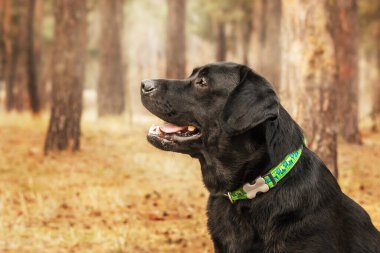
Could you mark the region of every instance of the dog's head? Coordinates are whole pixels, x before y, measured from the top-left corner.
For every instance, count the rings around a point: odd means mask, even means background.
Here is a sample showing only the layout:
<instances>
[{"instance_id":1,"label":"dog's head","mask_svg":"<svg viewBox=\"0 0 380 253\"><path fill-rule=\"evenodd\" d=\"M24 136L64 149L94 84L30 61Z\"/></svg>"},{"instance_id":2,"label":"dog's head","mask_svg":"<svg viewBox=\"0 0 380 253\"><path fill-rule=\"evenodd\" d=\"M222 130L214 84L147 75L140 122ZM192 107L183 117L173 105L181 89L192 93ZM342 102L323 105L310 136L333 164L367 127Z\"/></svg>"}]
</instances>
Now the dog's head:
<instances>
[{"instance_id":1,"label":"dog's head","mask_svg":"<svg viewBox=\"0 0 380 253\"><path fill-rule=\"evenodd\" d=\"M233 63L213 63L194 69L192 73L187 79L179 80L171 80L159 79L142 81L141 92L142 103L151 112L168 123L161 126L152 126L148 135L149 142L160 149L196 155L206 149L217 148L223 143L223 148L228 149L228 143L232 143L234 139L248 132L266 121L277 118L279 113L279 103L276 95L270 84L263 78L246 66Z\"/></svg>"}]
</instances>

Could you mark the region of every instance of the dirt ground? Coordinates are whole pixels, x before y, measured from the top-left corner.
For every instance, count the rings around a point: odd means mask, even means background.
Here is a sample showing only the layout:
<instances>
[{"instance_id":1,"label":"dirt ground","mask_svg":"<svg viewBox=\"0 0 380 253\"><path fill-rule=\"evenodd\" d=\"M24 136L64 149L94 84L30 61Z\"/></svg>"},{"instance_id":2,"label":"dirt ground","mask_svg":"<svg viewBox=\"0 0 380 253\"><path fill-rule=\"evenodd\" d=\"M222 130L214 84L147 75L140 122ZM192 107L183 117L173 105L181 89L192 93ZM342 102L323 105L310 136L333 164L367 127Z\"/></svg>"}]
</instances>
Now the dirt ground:
<instances>
[{"instance_id":1,"label":"dirt ground","mask_svg":"<svg viewBox=\"0 0 380 253\"><path fill-rule=\"evenodd\" d=\"M212 252L212 245L207 232L205 210L207 194L202 183L198 162L187 156L160 151L150 146L144 138L148 125L128 126L125 120L111 118L101 121L87 120L83 124L82 150L74 154L70 152L54 153L44 156L42 149L47 123L47 116L35 118L26 114L0 114L0 252L39 252L105 252L109 253L134 252ZM364 146L350 145L340 142L339 153L340 183L344 192L361 204L370 214L376 226L380 227L380 135L363 130Z\"/></svg>"}]
</instances>

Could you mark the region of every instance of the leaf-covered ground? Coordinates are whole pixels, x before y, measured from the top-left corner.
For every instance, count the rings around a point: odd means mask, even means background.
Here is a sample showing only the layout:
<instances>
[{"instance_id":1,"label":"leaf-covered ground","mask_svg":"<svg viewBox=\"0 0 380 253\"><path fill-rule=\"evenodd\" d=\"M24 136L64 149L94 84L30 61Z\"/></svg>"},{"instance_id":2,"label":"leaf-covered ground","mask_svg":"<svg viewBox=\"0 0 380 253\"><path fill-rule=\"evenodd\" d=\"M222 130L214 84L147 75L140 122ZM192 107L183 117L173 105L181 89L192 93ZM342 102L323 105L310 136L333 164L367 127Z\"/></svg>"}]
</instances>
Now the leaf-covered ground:
<instances>
[{"instance_id":1,"label":"leaf-covered ground","mask_svg":"<svg viewBox=\"0 0 380 253\"><path fill-rule=\"evenodd\" d=\"M202 185L199 167L196 161L183 155L164 152L153 148L145 140L147 125L129 126L124 119L84 120L83 125L82 150L74 154L70 152L54 153L44 156L42 149L47 123L47 116L35 117L25 114L0 114L0 252L110 252L212 252L212 245L207 232L205 212L207 193ZM344 191L365 207L370 214L376 226L380 228L380 150L380 134L364 132L364 146L359 146L340 143L339 152L340 182Z\"/></svg>"}]
</instances>

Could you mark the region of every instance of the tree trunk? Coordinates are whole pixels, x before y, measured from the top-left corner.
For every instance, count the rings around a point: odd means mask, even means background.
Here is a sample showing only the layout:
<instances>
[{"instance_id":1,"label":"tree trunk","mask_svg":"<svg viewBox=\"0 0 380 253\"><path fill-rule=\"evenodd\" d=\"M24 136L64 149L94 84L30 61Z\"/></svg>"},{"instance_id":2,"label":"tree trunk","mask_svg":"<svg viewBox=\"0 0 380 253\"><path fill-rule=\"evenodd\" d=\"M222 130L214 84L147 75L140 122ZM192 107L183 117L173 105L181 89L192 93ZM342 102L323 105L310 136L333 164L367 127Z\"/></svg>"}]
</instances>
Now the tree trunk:
<instances>
[{"instance_id":1,"label":"tree trunk","mask_svg":"<svg viewBox=\"0 0 380 253\"><path fill-rule=\"evenodd\" d=\"M2 28L2 44L4 49L3 60L3 75L6 86L6 110L22 110L30 107L35 112L39 112L39 103L37 83L37 76L35 60L33 19L34 13L35 0L26 1L16 0L5 1L3 13L4 12Z\"/></svg>"},{"instance_id":2,"label":"tree trunk","mask_svg":"<svg viewBox=\"0 0 380 253\"><path fill-rule=\"evenodd\" d=\"M372 112L373 118L374 120L372 130L374 131L378 131L379 129L377 118L379 117L380 113L380 72L378 71L377 74L377 80L378 80L373 86L373 93ZM376 36L377 48L377 63L378 69L379 71L380 67L380 13L378 10L377 21L377 32ZM380 6L380 2L379 0L379 4Z\"/></svg>"},{"instance_id":3,"label":"tree trunk","mask_svg":"<svg viewBox=\"0 0 380 253\"><path fill-rule=\"evenodd\" d=\"M100 72L97 95L98 95L98 116L113 115L119 115L123 113L125 108L124 68L123 64L122 41L121 37L123 17L123 0L101 0L100 9L101 7L101 28L100 51Z\"/></svg>"},{"instance_id":4,"label":"tree trunk","mask_svg":"<svg viewBox=\"0 0 380 253\"><path fill-rule=\"evenodd\" d=\"M186 50L185 39L186 1L184 0L167 0L168 7L167 30L166 53L166 74L167 78L184 78L186 74Z\"/></svg>"},{"instance_id":5,"label":"tree trunk","mask_svg":"<svg viewBox=\"0 0 380 253\"><path fill-rule=\"evenodd\" d=\"M9 1L5 0L0 0L0 85L5 79L5 69L7 57L6 58L7 50L7 46L6 48L8 32L7 29L10 23L10 6ZM0 89L2 89L1 85Z\"/></svg>"},{"instance_id":6,"label":"tree trunk","mask_svg":"<svg viewBox=\"0 0 380 253\"><path fill-rule=\"evenodd\" d=\"M20 0L14 0L9 2L8 0L10 20L6 33L7 40L6 59L5 69L6 95L6 108L8 111L13 110L23 110L28 103L27 99L28 99L26 90L27 84L27 53L26 49L27 33L28 12L29 0L25 3L21 4Z\"/></svg>"},{"instance_id":7,"label":"tree trunk","mask_svg":"<svg viewBox=\"0 0 380 253\"><path fill-rule=\"evenodd\" d=\"M280 88L281 60L281 12L282 7L281 0L262 0L261 7L262 7L261 22L259 41L260 46L259 55L259 71L278 91Z\"/></svg>"},{"instance_id":8,"label":"tree trunk","mask_svg":"<svg viewBox=\"0 0 380 253\"><path fill-rule=\"evenodd\" d=\"M44 13L44 0L35 0L34 23L34 48L35 62L37 77L36 76L37 82L37 86L39 102L40 109L46 108L49 103L50 99L50 95L47 90L47 83L44 76L44 66L49 64L48 68L51 69L51 62L45 62L46 57L51 59L51 45L45 37L43 42L43 35L42 35L44 16L48 13ZM51 75L51 71L49 71L49 75ZM42 48L42 43L43 45L43 51Z\"/></svg>"},{"instance_id":9,"label":"tree trunk","mask_svg":"<svg viewBox=\"0 0 380 253\"><path fill-rule=\"evenodd\" d=\"M282 57L282 62L281 83L288 94L284 94L283 99L285 105L295 117L305 131L305 135L308 142L308 146L318 154L328 167L334 176L338 177L337 160L337 129L335 117L336 115L336 93L337 69L333 39L327 30L327 26L330 23L327 6L327 0L312 0L308 1L296 0L283 0L282 39L283 52Z\"/></svg>"},{"instance_id":10,"label":"tree trunk","mask_svg":"<svg viewBox=\"0 0 380 253\"><path fill-rule=\"evenodd\" d=\"M360 144L361 140L358 123L358 97L359 93L358 86L358 45L357 41L358 35L358 27L357 0L336 0L338 1L329 0L329 7L331 15L331 25L328 27L333 35L337 60L338 72L338 80L337 84L340 91L342 91L338 97L338 115L337 113L340 131L347 142Z\"/></svg>"},{"instance_id":11,"label":"tree trunk","mask_svg":"<svg viewBox=\"0 0 380 253\"><path fill-rule=\"evenodd\" d=\"M242 21L242 50L243 58L242 60L244 65L249 65L249 58L248 58L252 32L253 28L253 20L252 16L254 15L253 11L253 7L254 7L252 2L242 2L242 10L244 13L244 17Z\"/></svg>"},{"instance_id":12,"label":"tree trunk","mask_svg":"<svg viewBox=\"0 0 380 253\"><path fill-rule=\"evenodd\" d=\"M216 61L225 61L226 59L227 48L226 47L226 37L225 26L226 26L225 22L221 20L217 20L216 23L216 32L215 36L216 52Z\"/></svg>"},{"instance_id":13,"label":"tree trunk","mask_svg":"<svg viewBox=\"0 0 380 253\"><path fill-rule=\"evenodd\" d=\"M49 126L45 144L45 154L50 150L63 150L70 147L74 150L78 150L80 146L80 123L82 108L82 98L85 68L86 29L86 1L68 0L55 0L55 41L53 55L53 73L52 106Z\"/></svg>"},{"instance_id":14,"label":"tree trunk","mask_svg":"<svg viewBox=\"0 0 380 253\"><path fill-rule=\"evenodd\" d=\"M38 113L40 109L40 105L38 88L37 81L37 74L34 43L35 42L34 35L34 20L35 4L35 0L29 0L27 18L27 37L26 44L27 48L26 49L27 57L26 61L27 73L28 78L27 83L28 91L29 95L30 107L34 113Z\"/></svg>"}]
</instances>

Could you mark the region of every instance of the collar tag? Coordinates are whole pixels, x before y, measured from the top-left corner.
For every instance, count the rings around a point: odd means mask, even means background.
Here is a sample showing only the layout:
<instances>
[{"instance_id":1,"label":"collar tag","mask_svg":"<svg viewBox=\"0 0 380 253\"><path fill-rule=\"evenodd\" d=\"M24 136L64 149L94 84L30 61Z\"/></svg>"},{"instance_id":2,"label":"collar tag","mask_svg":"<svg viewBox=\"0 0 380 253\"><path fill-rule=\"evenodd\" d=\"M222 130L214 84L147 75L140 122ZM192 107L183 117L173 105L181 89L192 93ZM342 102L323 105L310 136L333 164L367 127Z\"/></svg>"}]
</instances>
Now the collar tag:
<instances>
[{"instance_id":1,"label":"collar tag","mask_svg":"<svg viewBox=\"0 0 380 253\"><path fill-rule=\"evenodd\" d=\"M263 193L268 191L269 189L268 185L265 182L264 178L260 177L258 177L255 181L255 183L253 184L246 183L243 187L243 190L247 193L247 197L248 199L252 199L255 198L258 192L262 192Z\"/></svg>"},{"instance_id":2,"label":"collar tag","mask_svg":"<svg viewBox=\"0 0 380 253\"><path fill-rule=\"evenodd\" d=\"M244 199L251 199L255 198L258 192L262 192L262 193L266 192L270 189L268 185L265 182L264 178L260 177L258 177L253 184L248 183L244 184L244 186L234 191L230 192L227 193L228 198L230 199L231 203L233 203L237 200Z\"/></svg>"}]
</instances>

